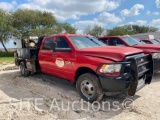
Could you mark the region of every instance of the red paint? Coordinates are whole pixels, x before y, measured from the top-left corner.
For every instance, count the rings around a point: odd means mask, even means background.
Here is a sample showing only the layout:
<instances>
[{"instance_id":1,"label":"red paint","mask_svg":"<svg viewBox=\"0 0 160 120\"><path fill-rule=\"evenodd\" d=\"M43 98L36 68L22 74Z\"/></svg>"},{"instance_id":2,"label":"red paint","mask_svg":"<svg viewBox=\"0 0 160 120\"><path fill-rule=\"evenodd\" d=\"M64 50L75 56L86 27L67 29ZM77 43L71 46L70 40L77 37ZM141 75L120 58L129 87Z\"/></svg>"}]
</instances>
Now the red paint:
<instances>
[{"instance_id":1,"label":"red paint","mask_svg":"<svg viewBox=\"0 0 160 120\"><path fill-rule=\"evenodd\" d=\"M46 73L59 77L72 81L76 80L75 79L76 72L79 68L84 67L90 68L91 69L96 72L96 71L98 67L101 63L111 63L123 61L125 57L130 55L142 53L144 51L137 49L133 48L119 47L113 47L109 46L88 48L82 49L77 49L73 44L69 38L69 36L87 36L87 35L67 34L60 35L61 35L49 36L45 37L42 42L39 53L38 60L39 58L40 67L42 72ZM50 50L51 51L44 50L42 49L46 38L53 38L53 41L55 41L57 36L58 38L59 36L64 37L67 42L72 50L72 52L57 52ZM56 59L62 58L64 61L64 66L62 67L58 67L56 64ZM118 74L115 75L119 75L119 72Z\"/></svg>"}]
</instances>

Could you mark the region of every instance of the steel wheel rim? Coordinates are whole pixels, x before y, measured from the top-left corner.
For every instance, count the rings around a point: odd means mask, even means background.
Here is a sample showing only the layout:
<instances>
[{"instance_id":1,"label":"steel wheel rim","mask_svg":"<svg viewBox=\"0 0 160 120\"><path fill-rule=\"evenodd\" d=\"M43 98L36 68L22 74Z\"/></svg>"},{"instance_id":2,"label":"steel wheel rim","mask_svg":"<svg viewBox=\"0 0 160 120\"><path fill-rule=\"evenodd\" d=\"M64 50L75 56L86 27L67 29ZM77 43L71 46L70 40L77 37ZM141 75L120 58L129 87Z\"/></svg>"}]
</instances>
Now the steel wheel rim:
<instances>
[{"instance_id":1,"label":"steel wheel rim","mask_svg":"<svg viewBox=\"0 0 160 120\"><path fill-rule=\"evenodd\" d=\"M88 98L90 98L94 95L95 91L94 85L88 80L84 80L81 84L80 89L81 87L81 91L84 96Z\"/></svg>"}]
</instances>

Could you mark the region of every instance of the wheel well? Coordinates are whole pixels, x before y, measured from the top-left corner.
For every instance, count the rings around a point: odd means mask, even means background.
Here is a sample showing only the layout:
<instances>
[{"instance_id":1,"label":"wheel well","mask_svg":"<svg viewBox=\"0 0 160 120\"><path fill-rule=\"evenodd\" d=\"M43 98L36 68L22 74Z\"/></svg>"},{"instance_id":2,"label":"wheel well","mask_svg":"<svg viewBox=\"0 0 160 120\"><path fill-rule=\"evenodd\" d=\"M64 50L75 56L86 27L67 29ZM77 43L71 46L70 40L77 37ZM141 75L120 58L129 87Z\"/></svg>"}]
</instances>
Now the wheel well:
<instances>
[{"instance_id":1,"label":"wheel well","mask_svg":"<svg viewBox=\"0 0 160 120\"><path fill-rule=\"evenodd\" d=\"M85 73L91 73L97 76L96 72L93 70L87 67L81 67L77 69L75 77L75 82L76 82L79 76Z\"/></svg>"}]
</instances>

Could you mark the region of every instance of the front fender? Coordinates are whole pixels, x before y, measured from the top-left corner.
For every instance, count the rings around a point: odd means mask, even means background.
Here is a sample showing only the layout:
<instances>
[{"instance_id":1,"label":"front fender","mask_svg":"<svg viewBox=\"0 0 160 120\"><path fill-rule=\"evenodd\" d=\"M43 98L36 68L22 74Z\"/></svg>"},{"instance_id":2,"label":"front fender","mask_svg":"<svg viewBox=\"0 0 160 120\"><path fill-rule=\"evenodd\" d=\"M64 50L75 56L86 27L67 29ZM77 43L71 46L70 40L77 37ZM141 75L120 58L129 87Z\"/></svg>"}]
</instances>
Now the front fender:
<instances>
[{"instance_id":1,"label":"front fender","mask_svg":"<svg viewBox=\"0 0 160 120\"><path fill-rule=\"evenodd\" d=\"M77 70L78 68L84 66L82 67L87 67L95 71L95 73L98 67L101 63L112 63L115 61L111 60L110 60L102 58L89 56L84 56L83 59L80 55L78 59L77 57Z\"/></svg>"}]
</instances>

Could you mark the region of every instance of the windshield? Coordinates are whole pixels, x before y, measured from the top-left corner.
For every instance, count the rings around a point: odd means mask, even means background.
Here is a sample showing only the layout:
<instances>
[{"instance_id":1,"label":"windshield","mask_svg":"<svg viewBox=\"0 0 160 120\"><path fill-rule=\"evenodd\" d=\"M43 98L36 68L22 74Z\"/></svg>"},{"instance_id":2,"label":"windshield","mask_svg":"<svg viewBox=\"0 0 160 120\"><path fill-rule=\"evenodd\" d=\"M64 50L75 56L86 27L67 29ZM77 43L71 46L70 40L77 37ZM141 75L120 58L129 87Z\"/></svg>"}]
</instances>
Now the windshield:
<instances>
[{"instance_id":1,"label":"windshield","mask_svg":"<svg viewBox=\"0 0 160 120\"><path fill-rule=\"evenodd\" d=\"M92 36L71 36L69 37L72 42L77 49L81 49L95 47L101 46L105 46L107 45L103 43L96 38Z\"/></svg>"},{"instance_id":2,"label":"windshield","mask_svg":"<svg viewBox=\"0 0 160 120\"><path fill-rule=\"evenodd\" d=\"M131 46L133 46L139 44L144 44L144 43L139 41L134 38L130 37L122 37L123 40Z\"/></svg>"},{"instance_id":3,"label":"windshield","mask_svg":"<svg viewBox=\"0 0 160 120\"><path fill-rule=\"evenodd\" d=\"M160 44L158 41L154 40L149 40L154 44Z\"/></svg>"}]
</instances>

